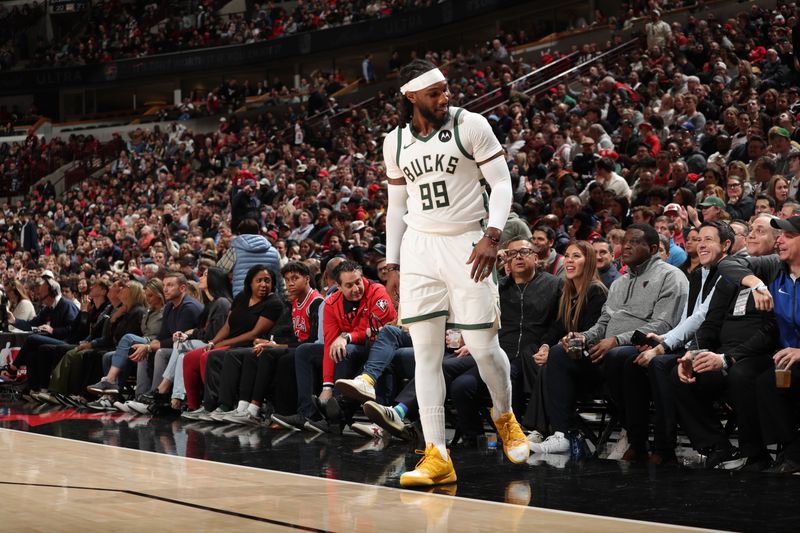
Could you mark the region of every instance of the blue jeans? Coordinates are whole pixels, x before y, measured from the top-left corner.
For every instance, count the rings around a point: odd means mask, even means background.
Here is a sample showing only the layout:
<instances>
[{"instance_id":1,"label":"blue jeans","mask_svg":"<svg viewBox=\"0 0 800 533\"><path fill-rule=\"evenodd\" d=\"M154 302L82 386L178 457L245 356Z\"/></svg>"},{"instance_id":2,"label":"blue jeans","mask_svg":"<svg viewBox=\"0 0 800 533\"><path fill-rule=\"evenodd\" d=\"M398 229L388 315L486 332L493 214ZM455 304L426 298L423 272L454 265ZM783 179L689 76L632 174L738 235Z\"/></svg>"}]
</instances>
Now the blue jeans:
<instances>
[{"instance_id":1,"label":"blue jeans","mask_svg":"<svg viewBox=\"0 0 800 533\"><path fill-rule=\"evenodd\" d=\"M205 342L198 340L190 340L183 342L174 343L171 355L162 376L165 379L172 381L173 385L171 398L185 400L185 389L183 373L183 360L186 353L194 349L206 346Z\"/></svg>"},{"instance_id":2,"label":"blue jeans","mask_svg":"<svg viewBox=\"0 0 800 533\"><path fill-rule=\"evenodd\" d=\"M321 372L324 349L324 345L320 343L305 343L300 345L296 348L295 355L295 363L297 390L297 412L308 418L312 418L317 414L317 410L312 400L312 396L315 392L314 379L316 374Z\"/></svg>"},{"instance_id":3,"label":"blue jeans","mask_svg":"<svg viewBox=\"0 0 800 533\"><path fill-rule=\"evenodd\" d=\"M382 328L379 332L375 341L371 346L367 360L364 364L363 373L367 374L377 382L385 370L392 362L396 351L401 348L408 348L412 347L412 341L409 333L396 326L389 325Z\"/></svg>"}]
</instances>

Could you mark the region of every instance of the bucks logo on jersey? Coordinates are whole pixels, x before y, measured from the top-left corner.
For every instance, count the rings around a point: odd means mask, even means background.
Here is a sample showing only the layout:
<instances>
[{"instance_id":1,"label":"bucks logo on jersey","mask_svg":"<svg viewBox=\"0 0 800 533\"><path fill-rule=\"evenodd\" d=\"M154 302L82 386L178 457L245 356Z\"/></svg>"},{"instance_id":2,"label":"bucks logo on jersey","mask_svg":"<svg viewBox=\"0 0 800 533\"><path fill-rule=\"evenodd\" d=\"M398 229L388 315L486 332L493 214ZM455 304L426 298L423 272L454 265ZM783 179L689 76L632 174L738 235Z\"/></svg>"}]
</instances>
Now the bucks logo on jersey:
<instances>
[{"instance_id":1,"label":"bucks logo on jersey","mask_svg":"<svg viewBox=\"0 0 800 533\"><path fill-rule=\"evenodd\" d=\"M427 154L411 160L403 167L403 171L407 179L413 182L422 175L435 172L440 173L454 174L458 164L459 158L454 156L448 156L444 154ZM447 156L447 162L444 161Z\"/></svg>"}]
</instances>

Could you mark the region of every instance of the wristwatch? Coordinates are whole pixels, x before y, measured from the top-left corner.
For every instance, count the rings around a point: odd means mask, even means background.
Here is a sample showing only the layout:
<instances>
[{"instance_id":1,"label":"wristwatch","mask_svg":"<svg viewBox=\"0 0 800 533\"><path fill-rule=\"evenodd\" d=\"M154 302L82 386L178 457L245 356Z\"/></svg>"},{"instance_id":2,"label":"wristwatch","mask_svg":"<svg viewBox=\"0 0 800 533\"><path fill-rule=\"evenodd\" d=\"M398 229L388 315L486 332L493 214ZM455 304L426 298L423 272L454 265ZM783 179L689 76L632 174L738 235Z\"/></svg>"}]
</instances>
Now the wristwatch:
<instances>
[{"instance_id":1,"label":"wristwatch","mask_svg":"<svg viewBox=\"0 0 800 533\"><path fill-rule=\"evenodd\" d=\"M768 290L768 287L762 282L752 289L755 291L763 292Z\"/></svg>"},{"instance_id":2,"label":"wristwatch","mask_svg":"<svg viewBox=\"0 0 800 533\"><path fill-rule=\"evenodd\" d=\"M343 332L338 335L345 340L348 344L351 342L351 337L349 333Z\"/></svg>"}]
</instances>

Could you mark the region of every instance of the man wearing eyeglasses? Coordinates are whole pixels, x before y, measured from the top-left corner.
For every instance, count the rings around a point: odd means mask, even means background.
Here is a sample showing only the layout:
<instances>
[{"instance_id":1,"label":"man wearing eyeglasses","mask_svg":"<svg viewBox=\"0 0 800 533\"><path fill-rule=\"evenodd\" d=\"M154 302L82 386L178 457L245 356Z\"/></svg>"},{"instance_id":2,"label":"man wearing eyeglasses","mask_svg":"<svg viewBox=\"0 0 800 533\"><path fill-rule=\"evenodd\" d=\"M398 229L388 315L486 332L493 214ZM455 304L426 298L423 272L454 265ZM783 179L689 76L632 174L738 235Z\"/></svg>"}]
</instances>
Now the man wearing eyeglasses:
<instances>
[{"instance_id":1,"label":"man wearing eyeglasses","mask_svg":"<svg viewBox=\"0 0 800 533\"><path fill-rule=\"evenodd\" d=\"M551 323L557 319L558 305L564 282L563 277L536 270L537 256L531 240L519 237L509 242L503 256L504 263L508 266L509 275L499 282L501 314L500 344L511 359L512 397L514 407L518 407L524 392L530 393L530 401L522 422L527 428L545 431L544 406L540 400L539 381L540 366L533 361L532 355L537 352L540 344ZM519 386L523 384L518 377L520 369L524 377L524 388Z\"/></svg>"},{"instance_id":2,"label":"man wearing eyeglasses","mask_svg":"<svg viewBox=\"0 0 800 533\"><path fill-rule=\"evenodd\" d=\"M719 264L719 273L751 290L757 309L764 311L773 310L777 322L779 350L772 357L772 363L754 380L760 430L756 429L764 444L780 443L783 449L767 472L788 474L800 472L800 421L797 416L800 400L800 300L797 296L798 285L796 280L800 274L800 215L785 220L775 219L770 220L771 227L781 231L776 240L777 253L763 257L729 258ZM789 387L777 389L775 374L776 370L791 372L792 376Z\"/></svg>"}]
</instances>

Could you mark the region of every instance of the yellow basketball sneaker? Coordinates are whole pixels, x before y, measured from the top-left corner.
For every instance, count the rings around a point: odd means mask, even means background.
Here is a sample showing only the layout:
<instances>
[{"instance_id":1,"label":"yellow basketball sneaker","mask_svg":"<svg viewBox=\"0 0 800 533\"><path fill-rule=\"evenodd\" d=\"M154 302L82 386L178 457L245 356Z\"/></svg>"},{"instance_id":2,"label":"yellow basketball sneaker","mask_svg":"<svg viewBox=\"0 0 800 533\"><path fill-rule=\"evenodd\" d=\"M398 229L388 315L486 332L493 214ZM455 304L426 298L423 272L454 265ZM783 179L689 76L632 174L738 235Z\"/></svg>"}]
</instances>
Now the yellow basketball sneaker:
<instances>
[{"instance_id":1,"label":"yellow basketball sneaker","mask_svg":"<svg viewBox=\"0 0 800 533\"><path fill-rule=\"evenodd\" d=\"M525 463L529 457L530 449L529 443L514 415L513 412L507 412L494 421L499 436L503 443L503 450L507 458L513 463L518 464Z\"/></svg>"},{"instance_id":2,"label":"yellow basketball sneaker","mask_svg":"<svg viewBox=\"0 0 800 533\"><path fill-rule=\"evenodd\" d=\"M404 487L425 486L454 483L457 479L452 460L448 451L448 459L444 460L439 451L434 445L429 443L424 452L416 452L419 453L424 453L423 457L417 464L414 470L401 475L400 480L400 485Z\"/></svg>"}]
</instances>

